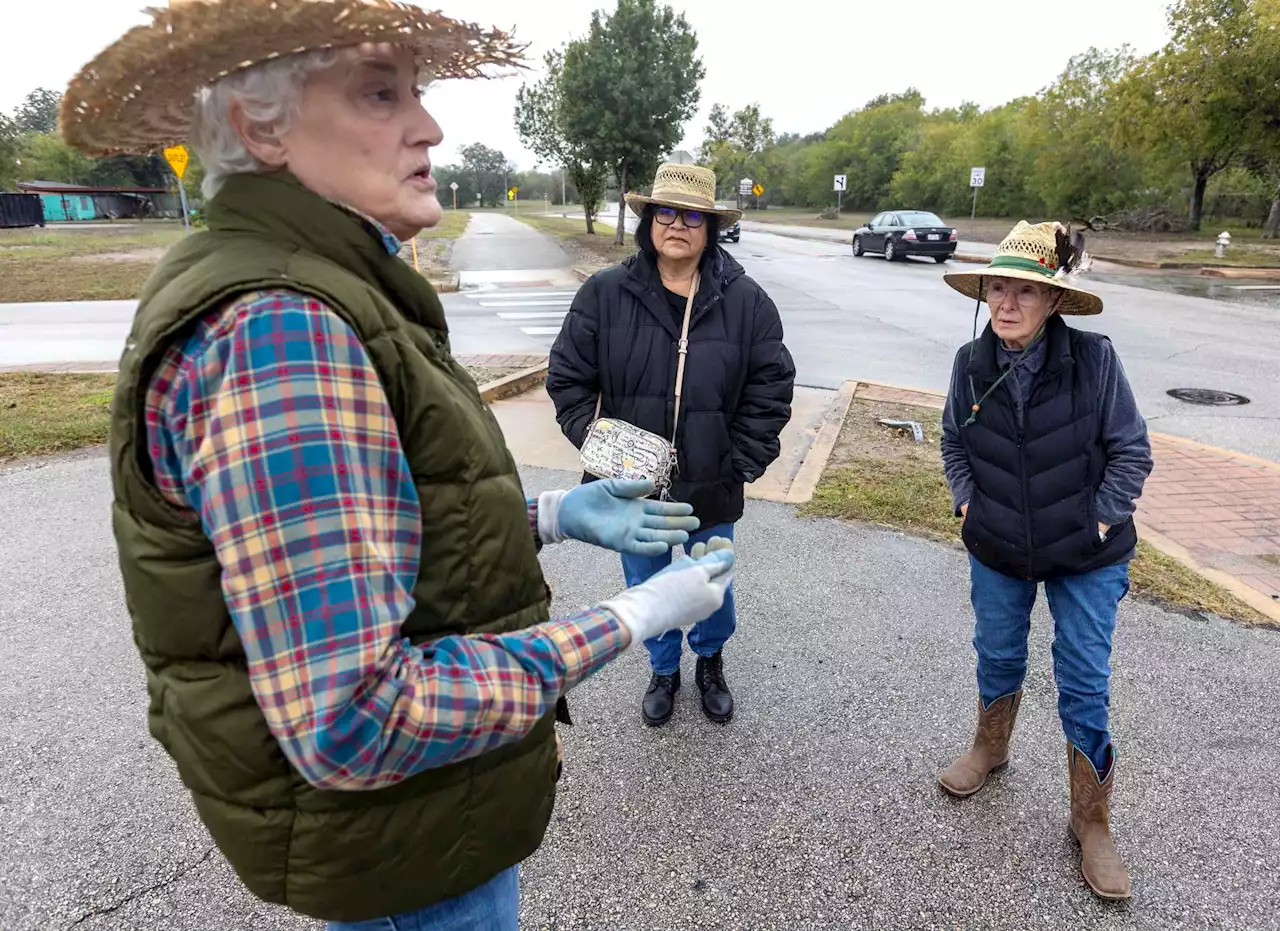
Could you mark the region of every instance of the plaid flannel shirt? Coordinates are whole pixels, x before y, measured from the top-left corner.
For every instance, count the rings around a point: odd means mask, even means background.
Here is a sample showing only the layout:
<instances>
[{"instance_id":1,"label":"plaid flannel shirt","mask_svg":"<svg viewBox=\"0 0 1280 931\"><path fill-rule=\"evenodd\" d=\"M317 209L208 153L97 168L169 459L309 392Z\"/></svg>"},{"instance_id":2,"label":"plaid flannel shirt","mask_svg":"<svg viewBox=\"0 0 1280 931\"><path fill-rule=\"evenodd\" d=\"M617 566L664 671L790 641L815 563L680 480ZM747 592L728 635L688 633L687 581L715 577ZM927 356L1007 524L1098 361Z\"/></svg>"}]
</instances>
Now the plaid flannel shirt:
<instances>
[{"instance_id":1,"label":"plaid flannel shirt","mask_svg":"<svg viewBox=\"0 0 1280 931\"><path fill-rule=\"evenodd\" d=\"M365 790L393 784L417 772L483 753L525 736L561 695L616 656L627 644L624 628L610 612L597 608L508 635L449 636L415 647L399 631L412 608L422 528L419 500L380 381L357 336L336 314L314 299L289 291L266 291L242 296L200 322L188 339L167 351L148 388L144 409L156 485L167 499L198 514L220 560L224 598L245 650L253 693L284 753L311 784L330 789ZM538 546L536 500L528 502L528 520ZM382 235L389 252L399 251L394 236Z\"/></svg>"}]
</instances>

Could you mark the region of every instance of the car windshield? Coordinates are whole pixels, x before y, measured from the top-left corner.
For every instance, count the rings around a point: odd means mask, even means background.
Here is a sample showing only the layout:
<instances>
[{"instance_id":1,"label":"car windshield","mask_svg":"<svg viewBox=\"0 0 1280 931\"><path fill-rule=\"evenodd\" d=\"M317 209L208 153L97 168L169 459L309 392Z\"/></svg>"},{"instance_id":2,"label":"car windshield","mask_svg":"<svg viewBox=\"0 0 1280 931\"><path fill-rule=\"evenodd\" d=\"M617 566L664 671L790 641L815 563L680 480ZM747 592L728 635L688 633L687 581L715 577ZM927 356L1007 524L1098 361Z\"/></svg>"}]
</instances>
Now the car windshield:
<instances>
[{"instance_id":1,"label":"car windshield","mask_svg":"<svg viewBox=\"0 0 1280 931\"><path fill-rule=\"evenodd\" d=\"M923 226L942 227L946 225L942 220L932 213L924 212L906 212L897 214L903 225L908 226Z\"/></svg>"}]
</instances>

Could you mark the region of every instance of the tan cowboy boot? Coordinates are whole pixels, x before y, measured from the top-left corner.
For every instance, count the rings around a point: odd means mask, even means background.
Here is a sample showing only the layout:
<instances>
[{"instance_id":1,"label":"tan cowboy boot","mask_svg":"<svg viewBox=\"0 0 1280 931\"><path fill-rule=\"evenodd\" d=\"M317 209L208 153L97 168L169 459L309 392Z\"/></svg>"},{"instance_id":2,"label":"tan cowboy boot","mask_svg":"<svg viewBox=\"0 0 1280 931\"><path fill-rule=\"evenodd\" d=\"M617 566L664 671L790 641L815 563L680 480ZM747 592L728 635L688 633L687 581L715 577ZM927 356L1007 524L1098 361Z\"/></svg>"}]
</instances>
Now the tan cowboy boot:
<instances>
[{"instance_id":1,"label":"tan cowboy boot","mask_svg":"<svg viewBox=\"0 0 1280 931\"><path fill-rule=\"evenodd\" d=\"M1082 853L1082 873L1087 883L1098 896L1107 899L1128 899L1132 894L1130 878L1111 837L1109 822L1109 804L1114 782L1115 762L1114 751L1109 748L1110 762L1105 780L1100 781L1096 770L1087 756L1072 744L1068 744L1071 805L1070 830L1079 842Z\"/></svg>"},{"instance_id":2,"label":"tan cowboy boot","mask_svg":"<svg viewBox=\"0 0 1280 931\"><path fill-rule=\"evenodd\" d=\"M949 793L958 797L970 796L982 788L990 774L1007 765L1009 743L1020 704L1022 689L993 701L989 708L983 709L980 696L978 702L978 721L972 748L952 763L938 778L940 785Z\"/></svg>"}]
</instances>

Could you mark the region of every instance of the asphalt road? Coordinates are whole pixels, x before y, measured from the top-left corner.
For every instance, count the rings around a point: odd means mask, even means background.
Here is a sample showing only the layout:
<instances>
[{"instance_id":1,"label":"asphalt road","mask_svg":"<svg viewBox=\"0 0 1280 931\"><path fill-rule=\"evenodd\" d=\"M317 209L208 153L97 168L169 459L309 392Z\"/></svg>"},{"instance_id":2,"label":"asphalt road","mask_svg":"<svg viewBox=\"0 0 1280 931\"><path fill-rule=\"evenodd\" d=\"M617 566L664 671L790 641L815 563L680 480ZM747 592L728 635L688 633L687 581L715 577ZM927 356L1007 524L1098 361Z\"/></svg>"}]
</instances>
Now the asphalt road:
<instances>
[{"instance_id":1,"label":"asphalt road","mask_svg":"<svg viewBox=\"0 0 1280 931\"><path fill-rule=\"evenodd\" d=\"M796 239L754 231L728 247L771 295L782 312L787 338L802 382L828 388L849 377L945 392L956 350L971 338L975 305L940 280L946 269L923 259L888 264L878 257L853 258L848 245ZM1217 300L1150 289L1164 278L1122 280L1112 274L1092 285L1107 304L1102 316L1072 319L1073 325L1106 333L1115 345L1151 429L1280 461L1280 381L1276 376L1280 347L1280 296L1272 303ZM1208 388L1244 394L1252 403L1239 407L1196 407L1167 396L1168 389Z\"/></svg>"},{"instance_id":2,"label":"asphalt road","mask_svg":"<svg viewBox=\"0 0 1280 931\"><path fill-rule=\"evenodd\" d=\"M1235 283L1191 284L1168 276L1126 276L1107 273L1093 283L1106 302L1106 311L1097 318L1075 318L1073 324L1107 333L1114 341L1151 428L1280 462L1280 394L1276 360L1280 358L1280 291L1231 291ZM946 389L954 353L972 334L974 305L940 281L945 269L922 259L890 264L877 257L854 259L847 244L790 238L753 229L737 244L726 245L778 303L802 384L831 388L852 377L941 391ZM536 352L550 347L557 319L577 286L564 253L554 241L508 216L481 212L453 250L467 293L444 296L456 352ZM116 305L0 306L0 366L42 362L115 360L132 311L122 302ZM1199 407L1175 400L1166 393L1175 388L1207 388L1243 394L1252 403L1237 407ZM477 289L509 290L509 307L480 307ZM530 312L549 315L536 318L513 316Z\"/></svg>"},{"instance_id":3,"label":"asphalt road","mask_svg":"<svg viewBox=\"0 0 1280 931\"><path fill-rule=\"evenodd\" d=\"M974 703L965 558L953 548L839 522L799 520L784 506L750 501L738 534L740 631L726 652L728 677L740 704L733 724L717 728L700 717L689 659L676 717L660 731L642 727L637 706L647 678L644 655L636 650L574 692L562 792L543 849L524 866L522 924L525 929L762 929L936 928L1279 929L1280 769L1280 635L1185 617L1132 601L1122 607L1115 652L1113 706L1120 768L1113 817L1119 844L1133 871L1136 895L1129 905L1102 906L1080 882L1067 825L1065 755L1049 668L1049 620L1038 612L1032 638L1033 665L1015 739L1013 766L978 797L959 804L939 794L932 777L969 739ZM211 845L166 757L146 732L143 675L131 643L110 536L105 458L97 453L0 472L0 929L7 931L229 931L318 928L317 924L253 901ZM616 556L580 544L548 547L543 560L562 612L598 601L623 585ZM575 480L570 474L525 471L529 493Z\"/></svg>"}]
</instances>

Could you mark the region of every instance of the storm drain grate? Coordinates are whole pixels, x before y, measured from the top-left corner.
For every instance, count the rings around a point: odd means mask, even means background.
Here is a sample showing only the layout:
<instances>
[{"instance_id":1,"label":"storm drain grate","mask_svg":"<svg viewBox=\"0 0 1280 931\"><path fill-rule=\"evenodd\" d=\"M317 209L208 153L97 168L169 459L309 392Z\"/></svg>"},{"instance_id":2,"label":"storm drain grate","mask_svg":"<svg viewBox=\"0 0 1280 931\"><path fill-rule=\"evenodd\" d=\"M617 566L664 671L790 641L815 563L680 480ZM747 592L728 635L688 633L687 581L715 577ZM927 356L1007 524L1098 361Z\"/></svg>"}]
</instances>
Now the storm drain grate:
<instances>
[{"instance_id":1,"label":"storm drain grate","mask_svg":"<svg viewBox=\"0 0 1280 931\"><path fill-rule=\"evenodd\" d=\"M1244 405L1250 403L1250 399L1240 394L1204 388L1180 388L1168 390L1167 394L1174 398L1187 403L1209 406L1227 406Z\"/></svg>"}]
</instances>

